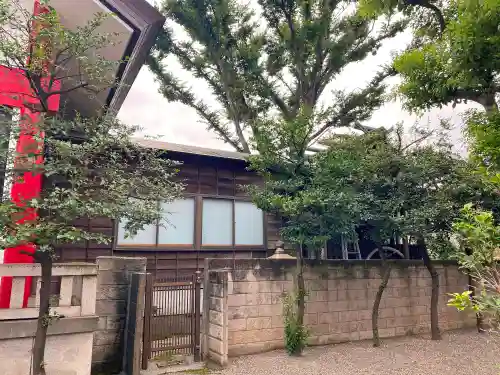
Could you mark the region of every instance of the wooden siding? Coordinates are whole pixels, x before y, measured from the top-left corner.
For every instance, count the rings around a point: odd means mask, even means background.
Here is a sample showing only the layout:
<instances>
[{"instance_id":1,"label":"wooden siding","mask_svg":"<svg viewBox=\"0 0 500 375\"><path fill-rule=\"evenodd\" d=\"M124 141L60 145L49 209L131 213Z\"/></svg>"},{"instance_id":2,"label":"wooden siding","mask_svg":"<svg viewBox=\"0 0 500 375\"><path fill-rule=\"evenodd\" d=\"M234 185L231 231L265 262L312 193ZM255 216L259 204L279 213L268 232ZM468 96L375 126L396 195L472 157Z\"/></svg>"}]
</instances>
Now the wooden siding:
<instances>
[{"instance_id":1,"label":"wooden siding","mask_svg":"<svg viewBox=\"0 0 500 375\"><path fill-rule=\"evenodd\" d=\"M182 249L178 248L160 249L128 246L120 248L113 243L107 244L102 244L86 241L82 243L67 245L56 249L60 262L69 262L76 261L95 262L96 257L113 255L120 256L147 257L148 270L159 277L177 275L190 274L199 269L203 269L205 258L215 258L219 257L235 259L253 257L265 257L271 254L279 237L279 220L269 215L265 215L265 237L267 246L263 247L226 248L222 249ZM240 161L220 159L195 155L177 155L170 153L169 158L183 162L177 178L186 185L185 191L187 195L207 197L218 197L239 200L249 199L241 185L260 184L261 180L259 176L247 170L244 162ZM116 235L114 220L104 218L91 220L83 219L76 221L75 226L103 233L112 236Z\"/></svg>"}]
</instances>

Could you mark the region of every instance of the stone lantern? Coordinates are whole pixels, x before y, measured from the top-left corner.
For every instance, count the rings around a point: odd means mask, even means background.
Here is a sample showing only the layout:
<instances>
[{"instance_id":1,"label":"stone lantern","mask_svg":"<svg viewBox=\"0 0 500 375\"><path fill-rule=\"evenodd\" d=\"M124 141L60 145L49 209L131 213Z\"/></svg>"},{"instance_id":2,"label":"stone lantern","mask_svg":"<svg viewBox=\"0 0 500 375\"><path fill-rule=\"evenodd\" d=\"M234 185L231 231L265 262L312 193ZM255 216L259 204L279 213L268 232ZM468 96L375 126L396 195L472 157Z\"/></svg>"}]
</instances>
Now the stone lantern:
<instances>
[{"instance_id":1,"label":"stone lantern","mask_svg":"<svg viewBox=\"0 0 500 375\"><path fill-rule=\"evenodd\" d=\"M287 259L296 259L296 258L286 253L283 247L284 247L284 242L282 241L277 241L276 244L276 249L273 255L267 258L270 259L280 260Z\"/></svg>"}]
</instances>

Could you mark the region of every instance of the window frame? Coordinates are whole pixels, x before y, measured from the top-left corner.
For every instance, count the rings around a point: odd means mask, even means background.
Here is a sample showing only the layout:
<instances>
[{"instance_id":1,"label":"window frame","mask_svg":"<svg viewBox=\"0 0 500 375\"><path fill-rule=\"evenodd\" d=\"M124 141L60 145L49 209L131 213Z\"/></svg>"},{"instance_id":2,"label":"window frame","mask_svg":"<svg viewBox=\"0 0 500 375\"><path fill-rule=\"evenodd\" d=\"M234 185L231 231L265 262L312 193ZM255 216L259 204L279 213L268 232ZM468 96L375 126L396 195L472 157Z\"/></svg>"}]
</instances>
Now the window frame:
<instances>
[{"instance_id":1,"label":"window frame","mask_svg":"<svg viewBox=\"0 0 500 375\"><path fill-rule=\"evenodd\" d=\"M194 224L193 233L194 237L192 245L178 244L158 245L158 236L160 226L156 223L156 245L144 244L119 244L118 239L118 234L119 220L114 220L114 239L113 248L117 250L142 251L167 251L171 250L182 251L190 251L219 250L223 251L240 250L267 250L267 214L262 210L263 240L262 245L235 245L235 202L251 202L250 197L238 196L239 197L210 194L184 193L181 199L194 199ZM232 245L202 245L203 199L228 200L232 202Z\"/></svg>"},{"instance_id":2,"label":"window frame","mask_svg":"<svg viewBox=\"0 0 500 375\"><path fill-rule=\"evenodd\" d=\"M262 250L267 250L267 214L262 210L263 239L263 243L260 245L237 245L235 237L236 233L235 229L236 225L235 216L235 202L247 202L251 203L251 199L248 197L228 197L212 195L198 195L200 203L199 211L200 213L200 226L195 227L195 231L199 231L199 249L204 250L229 250L236 249L247 250L251 249ZM212 199L216 200L218 199L232 202L232 245L202 245L202 221L203 199Z\"/></svg>"},{"instance_id":3,"label":"window frame","mask_svg":"<svg viewBox=\"0 0 500 375\"><path fill-rule=\"evenodd\" d=\"M150 251L161 250L169 250L173 249L182 250L191 250L195 249L196 231L196 225L197 207L196 198L185 195L179 199L194 199L194 220L195 224L193 228L193 244L159 244L159 232L161 227L158 220L153 224L155 227L155 244L134 244L130 243L124 244L120 244L118 235L119 231L119 220L114 219L114 248L118 250ZM158 207L162 202L157 202Z\"/></svg>"}]
</instances>

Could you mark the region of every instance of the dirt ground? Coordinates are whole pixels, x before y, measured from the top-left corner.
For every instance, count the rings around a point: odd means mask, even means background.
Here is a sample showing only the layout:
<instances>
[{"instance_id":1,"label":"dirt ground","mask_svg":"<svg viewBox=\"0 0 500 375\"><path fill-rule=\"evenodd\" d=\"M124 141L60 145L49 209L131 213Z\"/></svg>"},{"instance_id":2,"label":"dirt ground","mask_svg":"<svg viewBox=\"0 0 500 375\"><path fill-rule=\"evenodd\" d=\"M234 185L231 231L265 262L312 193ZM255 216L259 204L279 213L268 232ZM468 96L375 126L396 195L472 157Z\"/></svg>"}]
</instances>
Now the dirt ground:
<instances>
[{"instance_id":1,"label":"dirt ground","mask_svg":"<svg viewBox=\"0 0 500 375\"><path fill-rule=\"evenodd\" d=\"M351 375L365 374L374 375L500 375L500 334L479 334L475 331L457 331L444 334L442 342L432 341L426 337L408 337L384 340L382 348L373 348L370 341L349 343L323 347L314 347L306 349L304 356L300 358L290 358L282 351L276 351L263 354L242 357L232 360L230 366L217 374L226 375Z\"/></svg>"}]
</instances>

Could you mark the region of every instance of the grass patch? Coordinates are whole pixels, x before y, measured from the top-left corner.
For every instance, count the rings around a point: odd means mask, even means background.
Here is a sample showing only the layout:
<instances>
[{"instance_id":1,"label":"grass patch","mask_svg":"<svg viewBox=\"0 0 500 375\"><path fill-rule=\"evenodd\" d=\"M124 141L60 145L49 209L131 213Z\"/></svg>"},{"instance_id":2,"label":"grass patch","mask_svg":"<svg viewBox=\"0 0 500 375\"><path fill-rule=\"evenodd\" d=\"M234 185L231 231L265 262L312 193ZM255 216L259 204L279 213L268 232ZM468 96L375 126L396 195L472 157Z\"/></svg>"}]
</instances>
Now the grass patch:
<instances>
[{"instance_id":1,"label":"grass patch","mask_svg":"<svg viewBox=\"0 0 500 375\"><path fill-rule=\"evenodd\" d=\"M200 369L195 369L182 371L182 373L186 374L197 375L206 375L210 374L210 370L208 368L204 367Z\"/></svg>"},{"instance_id":2,"label":"grass patch","mask_svg":"<svg viewBox=\"0 0 500 375\"><path fill-rule=\"evenodd\" d=\"M153 357L152 359L156 361L156 360L160 361L170 361L174 359L173 354L170 352L163 352Z\"/></svg>"},{"instance_id":3,"label":"grass patch","mask_svg":"<svg viewBox=\"0 0 500 375\"><path fill-rule=\"evenodd\" d=\"M159 354L152 358L155 361L160 361L164 363L168 366L172 366L182 364L183 360L179 358L180 357L171 352L163 352Z\"/></svg>"}]
</instances>

